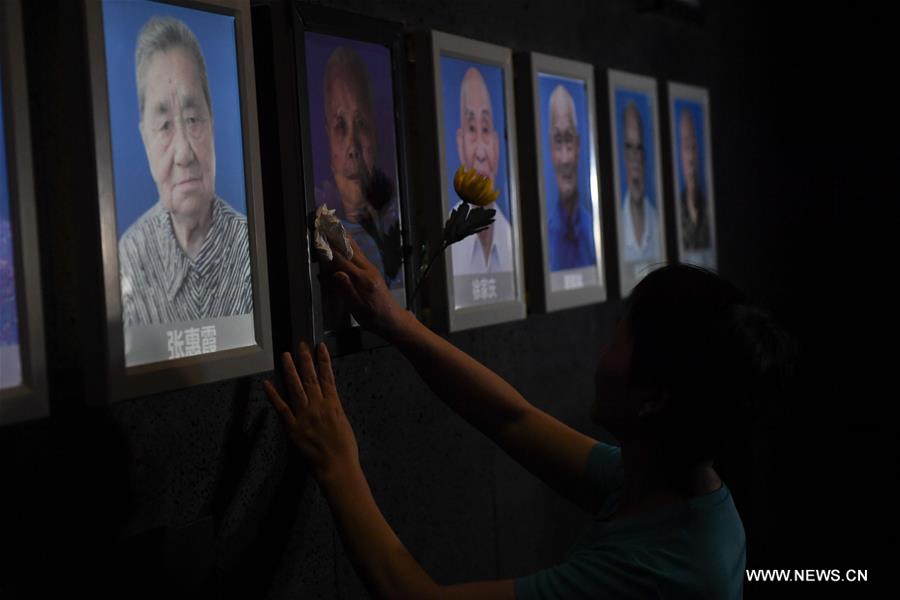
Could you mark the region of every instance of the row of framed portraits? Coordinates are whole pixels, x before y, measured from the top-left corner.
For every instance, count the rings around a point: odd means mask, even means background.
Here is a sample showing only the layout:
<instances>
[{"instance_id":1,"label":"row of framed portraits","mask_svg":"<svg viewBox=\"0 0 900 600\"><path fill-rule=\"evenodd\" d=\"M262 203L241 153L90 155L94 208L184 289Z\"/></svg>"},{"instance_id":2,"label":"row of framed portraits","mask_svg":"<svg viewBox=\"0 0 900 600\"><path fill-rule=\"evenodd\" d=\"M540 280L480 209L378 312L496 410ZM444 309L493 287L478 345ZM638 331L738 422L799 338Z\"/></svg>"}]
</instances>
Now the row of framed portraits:
<instances>
[{"instance_id":1,"label":"row of framed portraits","mask_svg":"<svg viewBox=\"0 0 900 600\"><path fill-rule=\"evenodd\" d=\"M271 370L274 354L302 339L324 340L339 354L377 344L357 327L320 275L309 248L311 215L320 205L332 209L381 273L396 299L447 332L525 318L527 277L530 310L549 311L606 300L600 157L593 65L531 52L514 55L508 48L433 31L408 35L400 25L315 7L274 0L250 7L249 0L151 1L83 0L89 65L103 272L108 401ZM0 200L0 423L21 420L47 413L35 199L32 186L20 2L2 2L2 184ZM625 296L647 271L667 260L656 80L610 69L608 79L614 192L617 250L621 294ZM716 250L708 96L702 88L668 83L679 260L716 268ZM462 164L490 178L499 192L493 226L452 246L436 265L421 305L409 305L417 267L439 237L446 216L460 201L452 187L453 172Z\"/></svg>"}]
</instances>

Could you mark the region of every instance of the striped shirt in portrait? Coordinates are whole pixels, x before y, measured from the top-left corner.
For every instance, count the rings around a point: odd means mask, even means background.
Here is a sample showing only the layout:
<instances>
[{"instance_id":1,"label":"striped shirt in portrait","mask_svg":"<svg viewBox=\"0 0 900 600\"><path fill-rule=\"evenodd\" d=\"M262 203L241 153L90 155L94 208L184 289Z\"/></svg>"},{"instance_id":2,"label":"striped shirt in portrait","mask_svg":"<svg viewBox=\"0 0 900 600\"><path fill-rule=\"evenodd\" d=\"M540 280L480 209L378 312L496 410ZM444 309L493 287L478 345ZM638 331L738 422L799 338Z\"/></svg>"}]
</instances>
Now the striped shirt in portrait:
<instances>
[{"instance_id":1,"label":"striped shirt in portrait","mask_svg":"<svg viewBox=\"0 0 900 600\"><path fill-rule=\"evenodd\" d=\"M248 240L247 219L217 196L213 202L210 228L200 250L193 260L186 254L176 239L169 212L158 202L125 231L119 242L119 253L124 326L190 321L253 313L253 298Z\"/></svg>"}]
</instances>

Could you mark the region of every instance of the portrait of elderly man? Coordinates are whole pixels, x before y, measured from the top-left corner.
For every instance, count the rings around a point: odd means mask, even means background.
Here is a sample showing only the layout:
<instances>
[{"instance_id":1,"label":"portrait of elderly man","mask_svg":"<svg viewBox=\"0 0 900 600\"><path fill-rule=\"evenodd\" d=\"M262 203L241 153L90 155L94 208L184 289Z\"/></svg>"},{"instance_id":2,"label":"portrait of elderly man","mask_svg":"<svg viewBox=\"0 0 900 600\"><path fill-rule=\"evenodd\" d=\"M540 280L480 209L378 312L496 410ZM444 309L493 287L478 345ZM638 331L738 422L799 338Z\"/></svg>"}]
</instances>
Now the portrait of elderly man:
<instances>
[{"instance_id":1,"label":"portrait of elderly man","mask_svg":"<svg viewBox=\"0 0 900 600\"><path fill-rule=\"evenodd\" d=\"M550 96L548 106L548 135L551 159L558 193L558 198L547 198L549 249L549 260L551 272L588 266L596 263L593 236L593 224L591 211L581 202L578 168L581 138L578 129L577 115L573 97L563 85L557 85Z\"/></svg>"},{"instance_id":2,"label":"portrait of elderly man","mask_svg":"<svg viewBox=\"0 0 900 600\"><path fill-rule=\"evenodd\" d=\"M477 68L471 67L465 71L460 88L460 124L455 135L460 162L467 167L490 179L496 185L500 156L499 136L495 128L490 94L484 78ZM495 201L484 208L497 209L494 222L491 226L452 245L452 256L453 272L455 276L513 271L511 225Z\"/></svg>"},{"instance_id":3,"label":"portrait of elderly man","mask_svg":"<svg viewBox=\"0 0 900 600\"><path fill-rule=\"evenodd\" d=\"M643 122L639 109L634 101L629 101L623 111L623 133L622 138L626 177L626 190L621 218L624 244L624 260L631 262L659 260L658 241L659 225L655 208L650 202L646 189L646 143L643 132Z\"/></svg>"},{"instance_id":4,"label":"portrait of elderly man","mask_svg":"<svg viewBox=\"0 0 900 600\"><path fill-rule=\"evenodd\" d=\"M362 59L354 49L342 45L331 53L325 67L323 96L330 165L333 180L323 181L316 189L316 203L333 207L344 226L369 259L381 272L389 286L402 284L402 260L398 202L395 193L396 187L393 182L377 165L379 150L372 88L369 74Z\"/></svg>"},{"instance_id":5,"label":"portrait of elderly man","mask_svg":"<svg viewBox=\"0 0 900 600\"><path fill-rule=\"evenodd\" d=\"M706 208L706 199L700 181L700 174L697 129L694 118L689 108L683 107L679 115L679 150L681 167L683 175L683 184L679 196L682 245L685 250L702 250L710 247L710 229Z\"/></svg>"},{"instance_id":6,"label":"portrait of elderly man","mask_svg":"<svg viewBox=\"0 0 900 600\"><path fill-rule=\"evenodd\" d=\"M198 320L252 313L253 303L247 220L215 193L216 159L214 143L214 117L205 62L198 40L184 22L170 17L152 17L141 30L136 43L135 66L140 118L139 128L151 174L158 193L158 201L128 228L119 240L119 249L124 325L128 326Z\"/></svg>"}]
</instances>

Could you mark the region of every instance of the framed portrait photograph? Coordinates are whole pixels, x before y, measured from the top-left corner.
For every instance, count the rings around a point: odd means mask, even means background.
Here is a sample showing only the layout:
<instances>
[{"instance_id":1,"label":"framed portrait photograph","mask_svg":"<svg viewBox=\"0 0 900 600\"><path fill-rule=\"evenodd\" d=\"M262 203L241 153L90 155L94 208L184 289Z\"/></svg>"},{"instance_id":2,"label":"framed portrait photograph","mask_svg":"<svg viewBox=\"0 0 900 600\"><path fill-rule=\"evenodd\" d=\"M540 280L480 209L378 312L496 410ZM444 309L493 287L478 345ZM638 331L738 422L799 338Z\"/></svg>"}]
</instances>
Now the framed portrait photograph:
<instances>
[{"instance_id":1,"label":"framed portrait photograph","mask_svg":"<svg viewBox=\"0 0 900 600\"><path fill-rule=\"evenodd\" d=\"M380 272L388 289L401 306L407 307L411 267L410 254L404 94L405 55L401 25L336 10L295 5L295 41L297 57L298 103L300 116L301 154L306 219L312 227L317 209L331 212ZM319 315L316 332L338 355L386 344L381 339L360 329L342 300L329 283L313 277Z\"/></svg>"},{"instance_id":2,"label":"framed portrait photograph","mask_svg":"<svg viewBox=\"0 0 900 600\"><path fill-rule=\"evenodd\" d=\"M526 248L529 295L535 308L550 311L604 301L606 293L602 246L601 204L597 148L593 65L536 53L518 55L519 84L530 84L526 93L519 93L520 106L528 108L520 112L520 129L536 147L534 168L527 169L536 175L527 182L522 178L525 231L531 241ZM521 156L523 168L527 158Z\"/></svg>"},{"instance_id":3,"label":"framed portrait photograph","mask_svg":"<svg viewBox=\"0 0 900 600\"><path fill-rule=\"evenodd\" d=\"M4 134L0 150L0 425L46 416L48 410L40 272L32 166L21 7L19 0L0 3L0 130Z\"/></svg>"},{"instance_id":4,"label":"framed portrait photograph","mask_svg":"<svg viewBox=\"0 0 900 600\"><path fill-rule=\"evenodd\" d=\"M618 256L621 294L624 298L646 274L666 262L665 230L659 137L656 81L652 78L609 69L608 78L614 175L616 225L618 237Z\"/></svg>"},{"instance_id":5,"label":"framed portrait photograph","mask_svg":"<svg viewBox=\"0 0 900 600\"><path fill-rule=\"evenodd\" d=\"M261 192L249 0L178 2L87 0L87 19L93 98L108 333L110 391L113 400L269 370L272 363L263 208Z\"/></svg>"},{"instance_id":6,"label":"framed portrait photograph","mask_svg":"<svg viewBox=\"0 0 900 600\"><path fill-rule=\"evenodd\" d=\"M442 256L443 288L432 295L437 321L454 331L524 318L526 313L519 204L516 132L511 51L507 48L439 32L429 32L423 39L423 45L430 55L427 78L421 85L433 85L435 111L429 120L436 137L424 136L422 152L438 156L438 174L433 190L419 201L433 203L435 207L427 206L433 231L438 231L451 212L463 202L454 190L453 180L457 170L461 165L489 179L500 196L485 208L496 209L493 223L485 229L451 245ZM435 281L442 279L436 272Z\"/></svg>"},{"instance_id":7,"label":"framed portrait photograph","mask_svg":"<svg viewBox=\"0 0 900 600\"><path fill-rule=\"evenodd\" d=\"M675 205L678 247L678 261L693 264L713 270L717 269L714 193L712 167L712 156L708 91L703 88L668 81L669 112L671 127L671 141Z\"/></svg>"}]
</instances>

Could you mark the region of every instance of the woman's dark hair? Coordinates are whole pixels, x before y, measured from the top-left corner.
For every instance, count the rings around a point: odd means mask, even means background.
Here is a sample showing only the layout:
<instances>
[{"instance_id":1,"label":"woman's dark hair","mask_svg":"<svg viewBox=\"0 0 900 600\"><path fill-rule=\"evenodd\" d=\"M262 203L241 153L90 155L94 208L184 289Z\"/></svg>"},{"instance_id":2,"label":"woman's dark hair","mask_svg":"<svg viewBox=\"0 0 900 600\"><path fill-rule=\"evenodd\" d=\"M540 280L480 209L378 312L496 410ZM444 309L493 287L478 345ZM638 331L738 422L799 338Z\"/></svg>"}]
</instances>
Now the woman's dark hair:
<instances>
[{"instance_id":1,"label":"woman's dark hair","mask_svg":"<svg viewBox=\"0 0 900 600\"><path fill-rule=\"evenodd\" d=\"M696 461L713 458L724 442L734 435L748 407L759 397L777 392L792 367L794 350L792 340L765 311L751 305L739 290L716 274L698 267L677 264L663 267L651 273L636 286L628 301L626 321L633 343L630 377L632 384L647 386L660 392L666 403L655 423L674 454L684 461Z\"/></svg>"}]
</instances>

